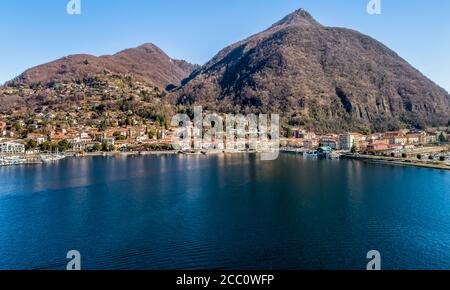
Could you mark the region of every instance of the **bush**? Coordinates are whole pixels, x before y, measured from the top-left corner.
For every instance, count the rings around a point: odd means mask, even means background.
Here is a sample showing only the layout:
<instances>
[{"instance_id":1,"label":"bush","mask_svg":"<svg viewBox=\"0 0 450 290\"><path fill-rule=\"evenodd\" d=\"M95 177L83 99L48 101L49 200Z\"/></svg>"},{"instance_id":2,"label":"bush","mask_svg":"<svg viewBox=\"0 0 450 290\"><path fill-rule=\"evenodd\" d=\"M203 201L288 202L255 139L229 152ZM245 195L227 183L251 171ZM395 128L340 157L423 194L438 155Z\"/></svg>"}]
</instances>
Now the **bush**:
<instances>
[{"instance_id":1,"label":"bush","mask_svg":"<svg viewBox=\"0 0 450 290\"><path fill-rule=\"evenodd\" d=\"M148 151L168 151L173 150L173 147L171 145L161 144L145 144L144 147L145 150Z\"/></svg>"}]
</instances>

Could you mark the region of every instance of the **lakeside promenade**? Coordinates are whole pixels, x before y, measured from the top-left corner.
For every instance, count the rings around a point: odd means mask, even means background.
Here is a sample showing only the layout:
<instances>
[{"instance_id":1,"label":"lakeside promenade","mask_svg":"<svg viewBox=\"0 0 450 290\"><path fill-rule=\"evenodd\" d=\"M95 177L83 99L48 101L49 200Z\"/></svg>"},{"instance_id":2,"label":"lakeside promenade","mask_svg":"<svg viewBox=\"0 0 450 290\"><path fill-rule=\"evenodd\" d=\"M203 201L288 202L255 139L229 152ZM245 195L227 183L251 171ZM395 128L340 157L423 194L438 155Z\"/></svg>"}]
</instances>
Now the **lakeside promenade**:
<instances>
[{"instance_id":1,"label":"lakeside promenade","mask_svg":"<svg viewBox=\"0 0 450 290\"><path fill-rule=\"evenodd\" d=\"M450 170L450 166L447 163L438 161L427 161L410 158L388 157L382 156L378 156L355 154L345 154L340 157L344 159L349 159L362 161L393 165L402 166L420 167L425 168L444 170Z\"/></svg>"}]
</instances>

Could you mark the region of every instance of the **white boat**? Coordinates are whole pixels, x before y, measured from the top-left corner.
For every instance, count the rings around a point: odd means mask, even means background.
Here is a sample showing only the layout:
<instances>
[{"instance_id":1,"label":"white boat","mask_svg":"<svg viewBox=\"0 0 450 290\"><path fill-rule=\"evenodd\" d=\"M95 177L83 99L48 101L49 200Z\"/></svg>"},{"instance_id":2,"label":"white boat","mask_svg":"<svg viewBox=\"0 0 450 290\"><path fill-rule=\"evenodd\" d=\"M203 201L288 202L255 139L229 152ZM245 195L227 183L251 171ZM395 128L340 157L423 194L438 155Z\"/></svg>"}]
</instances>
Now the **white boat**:
<instances>
[{"instance_id":1,"label":"white boat","mask_svg":"<svg viewBox=\"0 0 450 290\"><path fill-rule=\"evenodd\" d=\"M57 148L55 153L50 152L49 154L44 154L40 155L40 160L45 163L47 163L56 162L61 160L65 158L66 157L63 153L59 153L59 151Z\"/></svg>"},{"instance_id":2,"label":"white boat","mask_svg":"<svg viewBox=\"0 0 450 290\"><path fill-rule=\"evenodd\" d=\"M40 157L41 161L48 163L52 162L56 162L65 158L65 155L61 154L51 154L47 155L41 155Z\"/></svg>"}]
</instances>

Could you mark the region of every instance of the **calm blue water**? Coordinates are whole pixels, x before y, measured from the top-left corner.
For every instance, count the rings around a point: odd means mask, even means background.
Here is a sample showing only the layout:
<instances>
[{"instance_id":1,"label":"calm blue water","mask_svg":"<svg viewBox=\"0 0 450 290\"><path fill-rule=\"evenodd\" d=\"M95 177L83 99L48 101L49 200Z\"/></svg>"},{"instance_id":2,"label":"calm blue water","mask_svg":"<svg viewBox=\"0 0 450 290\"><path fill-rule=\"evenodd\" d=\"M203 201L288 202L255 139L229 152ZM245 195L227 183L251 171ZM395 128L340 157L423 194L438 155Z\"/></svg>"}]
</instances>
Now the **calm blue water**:
<instances>
[{"instance_id":1,"label":"calm blue water","mask_svg":"<svg viewBox=\"0 0 450 290\"><path fill-rule=\"evenodd\" d=\"M66 253L73 249L81 251L83 269L365 269L367 252L373 249L381 251L383 269L450 269L450 173L436 170L388 166L354 161L309 160L293 155L282 154L276 162L262 162L256 155L204 156L166 156L66 159L58 164L26 167L0 167L0 269L65 269Z\"/></svg>"}]
</instances>

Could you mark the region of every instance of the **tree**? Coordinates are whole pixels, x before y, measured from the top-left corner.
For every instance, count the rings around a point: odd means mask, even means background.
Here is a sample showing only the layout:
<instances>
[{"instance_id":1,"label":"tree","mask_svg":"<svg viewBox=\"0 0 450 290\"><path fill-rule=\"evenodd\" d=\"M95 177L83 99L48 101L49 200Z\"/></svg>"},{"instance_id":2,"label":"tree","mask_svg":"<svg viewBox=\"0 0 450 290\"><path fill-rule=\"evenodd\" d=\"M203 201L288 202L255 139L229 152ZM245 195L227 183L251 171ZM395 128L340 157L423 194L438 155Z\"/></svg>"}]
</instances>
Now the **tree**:
<instances>
[{"instance_id":1,"label":"tree","mask_svg":"<svg viewBox=\"0 0 450 290\"><path fill-rule=\"evenodd\" d=\"M447 140L447 139L444 133L442 132L439 136L438 140L440 141L438 142L446 142Z\"/></svg>"},{"instance_id":2,"label":"tree","mask_svg":"<svg viewBox=\"0 0 450 290\"><path fill-rule=\"evenodd\" d=\"M70 144L67 140L63 140L59 142L57 147L60 151L64 151L63 152L68 150L68 148L69 150L71 146Z\"/></svg>"},{"instance_id":3,"label":"tree","mask_svg":"<svg viewBox=\"0 0 450 290\"><path fill-rule=\"evenodd\" d=\"M40 146L40 150L43 151L51 151L52 149L52 143L48 141L43 142Z\"/></svg>"},{"instance_id":4,"label":"tree","mask_svg":"<svg viewBox=\"0 0 450 290\"><path fill-rule=\"evenodd\" d=\"M418 154L417 157L417 159L421 160L422 159L422 155Z\"/></svg>"},{"instance_id":5,"label":"tree","mask_svg":"<svg viewBox=\"0 0 450 290\"><path fill-rule=\"evenodd\" d=\"M107 142L103 142L101 150L104 152L108 152L113 151L113 146L108 144Z\"/></svg>"},{"instance_id":6,"label":"tree","mask_svg":"<svg viewBox=\"0 0 450 290\"><path fill-rule=\"evenodd\" d=\"M102 150L102 145L97 143L97 144L94 145L93 149L96 153L97 152Z\"/></svg>"},{"instance_id":7,"label":"tree","mask_svg":"<svg viewBox=\"0 0 450 290\"><path fill-rule=\"evenodd\" d=\"M358 149L355 142L354 141L352 148L351 149L351 153L355 154L356 153L358 152Z\"/></svg>"},{"instance_id":8,"label":"tree","mask_svg":"<svg viewBox=\"0 0 450 290\"><path fill-rule=\"evenodd\" d=\"M25 147L27 151L28 150L33 150L37 148L38 146L37 142L34 140L28 140Z\"/></svg>"}]
</instances>

